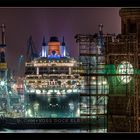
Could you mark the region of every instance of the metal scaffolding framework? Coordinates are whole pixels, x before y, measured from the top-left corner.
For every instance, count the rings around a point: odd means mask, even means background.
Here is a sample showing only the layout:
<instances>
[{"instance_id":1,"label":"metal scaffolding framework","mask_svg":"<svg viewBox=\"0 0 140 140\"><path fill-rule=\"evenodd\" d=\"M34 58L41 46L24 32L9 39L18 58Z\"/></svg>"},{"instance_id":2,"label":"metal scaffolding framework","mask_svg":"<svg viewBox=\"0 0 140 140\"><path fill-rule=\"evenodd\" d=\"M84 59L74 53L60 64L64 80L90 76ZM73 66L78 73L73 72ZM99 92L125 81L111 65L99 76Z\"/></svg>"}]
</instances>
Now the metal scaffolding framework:
<instances>
[{"instance_id":1,"label":"metal scaffolding framework","mask_svg":"<svg viewBox=\"0 0 140 140\"><path fill-rule=\"evenodd\" d=\"M84 72L81 73L85 80L84 87L81 87L80 102L80 112L81 118L88 118L84 126L80 127L83 129L86 129L91 132L106 132L104 131L113 132L118 132L116 131L125 132L139 132L139 74L140 74L139 70L140 66L139 65L140 53L138 49L138 39L136 34L130 35L117 35L111 34L103 35L104 47L100 44L99 46L99 38L98 34L91 35L87 34L78 34L75 38L79 45L79 60L81 63L80 69L83 69Z\"/></svg>"},{"instance_id":2,"label":"metal scaffolding framework","mask_svg":"<svg viewBox=\"0 0 140 140\"><path fill-rule=\"evenodd\" d=\"M106 63L108 67L108 79L110 90L109 90L108 111L108 132L112 131L114 132L118 131L123 132L139 132L139 120L138 122L139 114L139 79L139 64L138 62L140 54L138 50L138 39L135 34L131 35L122 35L122 34L117 36L111 37L113 36L108 35L105 40L106 40L105 44L106 48Z\"/></svg>"},{"instance_id":3,"label":"metal scaffolding framework","mask_svg":"<svg viewBox=\"0 0 140 140\"><path fill-rule=\"evenodd\" d=\"M81 120L86 119L87 121L81 126L81 130L88 130L88 132L106 132L107 122L107 101L108 91L109 91L107 82L106 77L104 74L105 63L104 62L104 47L102 43L104 43L102 39L102 35L100 31L99 34L89 35L91 34L79 34L75 36L76 40L76 41L79 45L79 53L80 69L84 69L82 73L80 73L83 78L85 82L83 88L81 85L80 102L80 114Z\"/></svg>"}]
</instances>

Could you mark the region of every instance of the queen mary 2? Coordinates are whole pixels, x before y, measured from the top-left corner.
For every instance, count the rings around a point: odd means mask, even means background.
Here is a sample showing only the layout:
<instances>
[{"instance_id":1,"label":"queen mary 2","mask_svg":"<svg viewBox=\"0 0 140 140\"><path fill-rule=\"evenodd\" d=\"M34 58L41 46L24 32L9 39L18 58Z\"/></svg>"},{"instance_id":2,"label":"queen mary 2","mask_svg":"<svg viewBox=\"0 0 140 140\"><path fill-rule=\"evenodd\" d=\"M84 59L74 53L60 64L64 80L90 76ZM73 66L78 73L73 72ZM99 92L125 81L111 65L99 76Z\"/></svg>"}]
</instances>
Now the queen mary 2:
<instances>
[{"instance_id":1,"label":"queen mary 2","mask_svg":"<svg viewBox=\"0 0 140 140\"><path fill-rule=\"evenodd\" d=\"M64 36L62 42L63 43L59 42L58 37L52 36L47 44L44 37L43 39L41 52L40 56L35 58L32 60L25 63L25 104L26 108L25 117L38 118L79 118L80 116L80 107L79 103L80 97L80 88L78 88L82 85L83 81L83 80L79 73L79 62L75 59L69 56L64 40Z\"/></svg>"}]
</instances>

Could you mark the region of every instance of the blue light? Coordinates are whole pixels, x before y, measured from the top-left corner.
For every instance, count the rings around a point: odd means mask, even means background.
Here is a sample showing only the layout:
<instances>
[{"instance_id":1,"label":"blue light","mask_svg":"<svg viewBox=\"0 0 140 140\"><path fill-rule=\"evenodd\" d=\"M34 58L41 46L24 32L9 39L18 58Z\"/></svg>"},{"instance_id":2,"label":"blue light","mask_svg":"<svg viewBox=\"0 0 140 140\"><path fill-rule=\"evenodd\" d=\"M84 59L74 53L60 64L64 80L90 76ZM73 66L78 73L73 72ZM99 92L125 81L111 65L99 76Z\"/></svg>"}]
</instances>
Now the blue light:
<instances>
[{"instance_id":1,"label":"blue light","mask_svg":"<svg viewBox=\"0 0 140 140\"><path fill-rule=\"evenodd\" d=\"M45 56L44 51L43 49L42 51L42 57L44 57Z\"/></svg>"},{"instance_id":2,"label":"blue light","mask_svg":"<svg viewBox=\"0 0 140 140\"><path fill-rule=\"evenodd\" d=\"M48 55L48 58L60 59L60 55Z\"/></svg>"},{"instance_id":3,"label":"blue light","mask_svg":"<svg viewBox=\"0 0 140 140\"><path fill-rule=\"evenodd\" d=\"M61 57L66 57L66 50L65 46L60 46L60 49Z\"/></svg>"},{"instance_id":4,"label":"blue light","mask_svg":"<svg viewBox=\"0 0 140 140\"><path fill-rule=\"evenodd\" d=\"M47 57L47 55L48 47L46 46L42 46L42 50L41 55L43 57Z\"/></svg>"},{"instance_id":5,"label":"blue light","mask_svg":"<svg viewBox=\"0 0 140 140\"><path fill-rule=\"evenodd\" d=\"M66 55L66 48L64 46L64 58Z\"/></svg>"}]
</instances>

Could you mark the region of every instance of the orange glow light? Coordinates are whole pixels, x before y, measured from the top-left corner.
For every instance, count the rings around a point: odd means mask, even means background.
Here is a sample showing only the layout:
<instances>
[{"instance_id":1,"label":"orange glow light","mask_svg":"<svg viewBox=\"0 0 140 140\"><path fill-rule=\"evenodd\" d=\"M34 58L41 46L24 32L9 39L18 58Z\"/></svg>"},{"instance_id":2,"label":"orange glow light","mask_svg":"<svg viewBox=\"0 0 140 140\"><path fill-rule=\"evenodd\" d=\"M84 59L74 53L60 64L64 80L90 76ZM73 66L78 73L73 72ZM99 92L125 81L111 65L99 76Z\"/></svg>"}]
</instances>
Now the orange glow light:
<instances>
[{"instance_id":1,"label":"orange glow light","mask_svg":"<svg viewBox=\"0 0 140 140\"><path fill-rule=\"evenodd\" d=\"M50 56L52 53L52 51L55 51L57 55L60 55L60 42L49 42L48 44L49 48L49 52L48 52Z\"/></svg>"}]
</instances>

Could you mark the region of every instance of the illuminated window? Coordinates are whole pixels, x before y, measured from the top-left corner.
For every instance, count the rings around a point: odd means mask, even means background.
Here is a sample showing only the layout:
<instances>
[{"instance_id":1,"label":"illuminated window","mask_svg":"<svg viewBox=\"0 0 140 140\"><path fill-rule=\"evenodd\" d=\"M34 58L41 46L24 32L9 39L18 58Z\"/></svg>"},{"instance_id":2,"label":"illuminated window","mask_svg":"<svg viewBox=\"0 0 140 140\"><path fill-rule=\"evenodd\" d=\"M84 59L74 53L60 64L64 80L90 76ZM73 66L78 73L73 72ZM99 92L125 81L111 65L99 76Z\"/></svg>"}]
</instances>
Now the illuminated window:
<instances>
[{"instance_id":1,"label":"illuminated window","mask_svg":"<svg viewBox=\"0 0 140 140\"><path fill-rule=\"evenodd\" d=\"M130 82L132 79L131 73L132 74L134 74L134 70L132 64L130 62L124 61L122 62L118 65L117 72L117 73L121 75L118 76L119 81L120 81L125 84Z\"/></svg>"}]
</instances>

